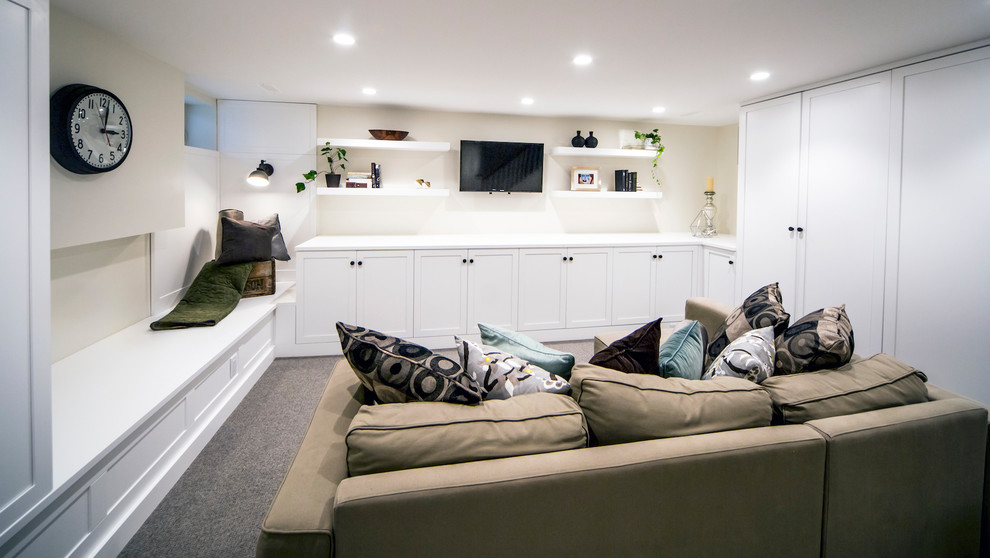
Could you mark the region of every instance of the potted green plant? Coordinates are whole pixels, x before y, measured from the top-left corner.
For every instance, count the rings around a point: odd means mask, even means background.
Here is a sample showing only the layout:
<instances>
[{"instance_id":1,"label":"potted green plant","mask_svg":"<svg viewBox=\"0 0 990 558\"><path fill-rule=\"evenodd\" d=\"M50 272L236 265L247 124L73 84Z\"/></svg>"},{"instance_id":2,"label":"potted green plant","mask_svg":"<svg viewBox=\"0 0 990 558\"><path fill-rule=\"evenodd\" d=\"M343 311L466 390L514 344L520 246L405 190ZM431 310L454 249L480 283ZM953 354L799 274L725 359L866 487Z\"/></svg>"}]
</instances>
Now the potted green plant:
<instances>
[{"instance_id":1,"label":"potted green plant","mask_svg":"<svg viewBox=\"0 0 990 558\"><path fill-rule=\"evenodd\" d=\"M651 171L652 176L658 185L662 185L656 174L656 171L660 155L662 154L665 148L661 143L661 137L657 129L653 129L652 132L645 132L635 131L635 138L638 140L644 140L644 148L651 148L656 150Z\"/></svg>"},{"instance_id":2,"label":"potted green plant","mask_svg":"<svg viewBox=\"0 0 990 558\"><path fill-rule=\"evenodd\" d=\"M313 181L321 174L326 174L327 187L339 187L341 174L336 171L345 171L347 159L345 149L338 147L332 147L330 142L326 142L324 146L320 149L320 155L325 156L329 167L329 171L321 171L311 170L303 175L305 182L296 182L297 193L305 190L307 184Z\"/></svg>"}]
</instances>

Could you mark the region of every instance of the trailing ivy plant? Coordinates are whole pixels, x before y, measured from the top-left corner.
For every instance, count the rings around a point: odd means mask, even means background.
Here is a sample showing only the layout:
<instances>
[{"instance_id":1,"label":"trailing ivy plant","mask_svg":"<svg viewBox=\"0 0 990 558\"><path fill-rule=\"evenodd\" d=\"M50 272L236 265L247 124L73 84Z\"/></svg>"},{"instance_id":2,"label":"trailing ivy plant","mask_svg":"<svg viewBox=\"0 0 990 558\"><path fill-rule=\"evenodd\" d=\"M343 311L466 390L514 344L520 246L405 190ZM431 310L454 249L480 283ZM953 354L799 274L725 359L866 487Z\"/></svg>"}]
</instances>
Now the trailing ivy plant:
<instances>
[{"instance_id":1,"label":"trailing ivy plant","mask_svg":"<svg viewBox=\"0 0 990 558\"><path fill-rule=\"evenodd\" d=\"M320 155L325 156L330 170L317 172L315 169L303 174L305 182L296 182L297 193L301 192L306 189L306 184L314 181L320 174L337 174L337 170L342 172L346 170L346 163L348 160L346 157L346 150L338 147L332 147L330 142L326 142L324 146L320 149Z\"/></svg>"},{"instance_id":2,"label":"trailing ivy plant","mask_svg":"<svg viewBox=\"0 0 990 558\"><path fill-rule=\"evenodd\" d=\"M651 171L652 176L658 185L662 185L656 174L656 171L659 159L665 148L661 143L661 137L657 129L653 129L652 132L645 132L635 131L635 138L639 140L645 140L647 144L656 150Z\"/></svg>"}]
</instances>

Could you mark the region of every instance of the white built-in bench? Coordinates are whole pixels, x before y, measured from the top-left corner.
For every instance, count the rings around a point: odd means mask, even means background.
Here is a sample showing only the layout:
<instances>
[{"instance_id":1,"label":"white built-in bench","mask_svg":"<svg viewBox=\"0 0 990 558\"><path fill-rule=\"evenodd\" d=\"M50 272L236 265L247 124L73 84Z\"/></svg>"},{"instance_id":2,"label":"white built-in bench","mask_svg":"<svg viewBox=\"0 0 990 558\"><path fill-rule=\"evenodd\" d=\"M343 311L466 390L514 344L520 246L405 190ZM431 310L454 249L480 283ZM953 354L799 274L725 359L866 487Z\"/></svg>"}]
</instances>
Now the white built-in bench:
<instances>
[{"instance_id":1,"label":"white built-in bench","mask_svg":"<svg viewBox=\"0 0 990 558\"><path fill-rule=\"evenodd\" d=\"M276 308L293 283L278 283L275 295L243 299L234 311L214 327L151 331L149 325L155 318L144 320L53 364L52 367L53 490L15 556L116 556L273 361L275 354Z\"/></svg>"}]
</instances>

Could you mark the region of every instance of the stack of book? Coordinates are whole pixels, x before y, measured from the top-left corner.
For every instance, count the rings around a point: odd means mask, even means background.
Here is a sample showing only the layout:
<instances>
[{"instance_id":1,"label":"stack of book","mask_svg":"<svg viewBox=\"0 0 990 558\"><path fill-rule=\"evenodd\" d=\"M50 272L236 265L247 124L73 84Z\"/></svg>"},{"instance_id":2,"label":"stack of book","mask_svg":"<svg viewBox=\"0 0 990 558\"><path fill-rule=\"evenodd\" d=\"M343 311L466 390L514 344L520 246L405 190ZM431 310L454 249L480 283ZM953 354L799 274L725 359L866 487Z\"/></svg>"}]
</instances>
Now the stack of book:
<instances>
[{"instance_id":1,"label":"stack of book","mask_svg":"<svg viewBox=\"0 0 990 558\"><path fill-rule=\"evenodd\" d=\"M345 187L350 188L381 188L381 165L377 163L371 162L371 172L348 172L346 178Z\"/></svg>"}]
</instances>

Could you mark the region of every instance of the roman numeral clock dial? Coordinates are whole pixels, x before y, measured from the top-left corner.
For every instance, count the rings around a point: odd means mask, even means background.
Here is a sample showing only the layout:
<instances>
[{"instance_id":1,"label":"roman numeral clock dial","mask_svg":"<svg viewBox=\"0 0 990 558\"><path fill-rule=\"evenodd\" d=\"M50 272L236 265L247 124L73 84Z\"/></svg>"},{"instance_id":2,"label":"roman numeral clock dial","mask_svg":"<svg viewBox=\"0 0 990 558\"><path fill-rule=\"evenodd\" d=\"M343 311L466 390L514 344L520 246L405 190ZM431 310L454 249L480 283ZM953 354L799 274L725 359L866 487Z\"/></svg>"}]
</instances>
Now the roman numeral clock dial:
<instances>
[{"instance_id":1,"label":"roman numeral clock dial","mask_svg":"<svg viewBox=\"0 0 990 558\"><path fill-rule=\"evenodd\" d=\"M130 151L133 131L129 114L120 99L111 92L92 86L80 84L73 84L63 87L54 93L51 99L51 153L54 159L67 170L79 174L92 174L110 171L120 166Z\"/></svg>"}]
</instances>

